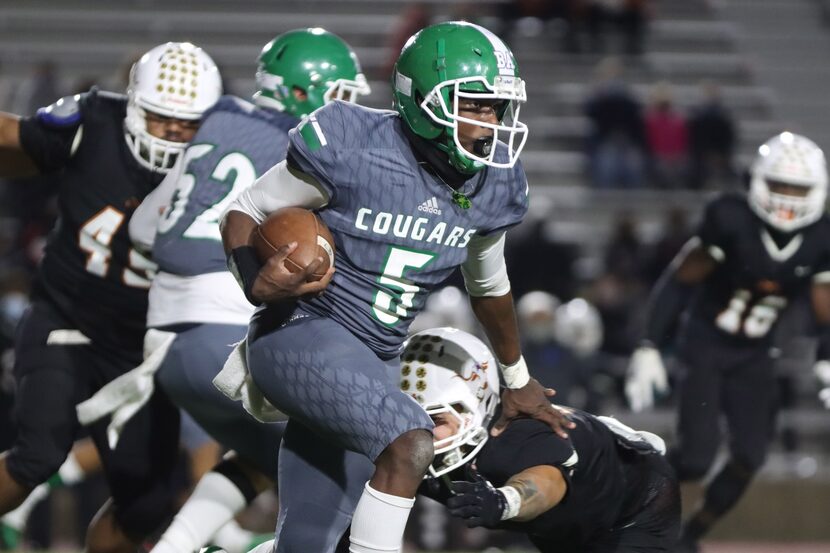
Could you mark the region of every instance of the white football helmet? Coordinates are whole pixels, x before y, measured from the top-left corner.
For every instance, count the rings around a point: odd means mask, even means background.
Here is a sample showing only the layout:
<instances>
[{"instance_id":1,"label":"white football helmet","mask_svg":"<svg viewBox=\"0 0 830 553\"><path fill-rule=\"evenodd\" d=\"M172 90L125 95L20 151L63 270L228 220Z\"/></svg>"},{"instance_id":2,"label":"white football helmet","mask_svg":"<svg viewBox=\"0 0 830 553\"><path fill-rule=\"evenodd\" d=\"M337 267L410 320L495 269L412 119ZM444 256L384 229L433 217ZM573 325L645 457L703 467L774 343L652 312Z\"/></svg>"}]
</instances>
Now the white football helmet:
<instances>
[{"instance_id":1,"label":"white football helmet","mask_svg":"<svg viewBox=\"0 0 830 553\"><path fill-rule=\"evenodd\" d=\"M423 310L418 314L410 327L410 332L415 333L425 329L448 326L469 332L475 331L475 316L472 310L467 294L454 286L447 286L431 293L426 299Z\"/></svg>"},{"instance_id":2,"label":"white football helmet","mask_svg":"<svg viewBox=\"0 0 830 553\"><path fill-rule=\"evenodd\" d=\"M761 145L751 168L751 179L749 193L749 205L760 218L775 228L785 232L793 231L817 221L824 213L827 194L828 178L825 156L822 150L812 141L806 137L788 132L783 132ZM778 183L806 188L804 196L776 193L770 187Z\"/></svg>"},{"instance_id":3,"label":"white football helmet","mask_svg":"<svg viewBox=\"0 0 830 553\"><path fill-rule=\"evenodd\" d=\"M581 298L576 298L556 308L554 320L554 335L558 343L572 351L576 356L586 357L596 352L602 344L603 334L603 326L599 312L592 304Z\"/></svg>"},{"instance_id":4,"label":"white football helmet","mask_svg":"<svg viewBox=\"0 0 830 553\"><path fill-rule=\"evenodd\" d=\"M463 465L475 456L488 439L488 425L499 401L499 387L497 363L489 349L481 340L466 332L448 327L425 330L414 335L406 343L401 358L401 389L412 396L431 416L441 413L448 413L459 421L459 428L453 435L435 442L435 458L428 471L430 476L438 477Z\"/></svg>"},{"instance_id":5,"label":"white football helmet","mask_svg":"<svg viewBox=\"0 0 830 553\"><path fill-rule=\"evenodd\" d=\"M146 53L132 66L127 93L128 97L127 114L125 120L125 136L131 151L139 163L146 168L166 173L174 164L178 154L183 151L187 144L157 138L147 131L147 112L161 116L192 121L201 119L204 112L216 103L222 93L221 77L215 63L201 48L186 42L169 42L152 49Z\"/></svg>"},{"instance_id":6,"label":"white football helmet","mask_svg":"<svg viewBox=\"0 0 830 553\"><path fill-rule=\"evenodd\" d=\"M523 295L516 304L517 317L522 337L532 343L537 344L548 344L554 339L554 321L557 309L562 303L557 297L547 292L536 290Z\"/></svg>"}]
</instances>

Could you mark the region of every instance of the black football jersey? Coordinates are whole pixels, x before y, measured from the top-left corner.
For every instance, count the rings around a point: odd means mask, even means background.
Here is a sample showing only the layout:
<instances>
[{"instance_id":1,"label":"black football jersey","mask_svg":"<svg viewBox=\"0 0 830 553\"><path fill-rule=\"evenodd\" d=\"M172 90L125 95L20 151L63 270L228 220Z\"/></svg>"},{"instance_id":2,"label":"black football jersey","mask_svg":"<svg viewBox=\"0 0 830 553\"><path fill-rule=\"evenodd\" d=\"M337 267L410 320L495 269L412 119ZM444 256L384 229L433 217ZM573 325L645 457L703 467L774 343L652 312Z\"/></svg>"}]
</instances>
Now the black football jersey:
<instances>
[{"instance_id":1,"label":"black football jersey","mask_svg":"<svg viewBox=\"0 0 830 553\"><path fill-rule=\"evenodd\" d=\"M164 177L139 165L128 148L124 135L124 121L127 101L125 96L93 90L87 93L63 99L32 117L21 120L20 139L24 150L53 181L58 195L59 219L49 236L35 287L35 297L44 297L96 344L117 349L142 349L150 275L155 266L133 248L128 233L128 220L141 201Z\"/></svg>"},{"instance_id":2,"label":"black football jersey","mask_svg":"<svg viewBox=\"0 0 830 553\"><path fill-rule=\"evenodd\" d=\"M490 439L476 458L476 466L480 473L496 487L501 487L513 476L531 467L542 465L549 465L559 468L567 482L568 489L561 503L531 521L521 522L505 521L498 527L526 533L529 537L560 544L566 549L590 542L593 536L614 527L621 520L639 507L643 493L640 480L631 477L632 471L627 469L640 454L625 450L620 446L618 437L604 424L594 416L574 409L570 417L577 425L570 431L568 440L561 438L542 422L529 419L513 420L501 435Z\"/></svg>"},{"instance_id":3,"label":"black football jersey","mask_svg":"<svg viewBox=\"0 0 830 553\"><path fill-rule=\"evenodd\" d=\"M815 223L792 233L784 234L769 228L750 208L744 195L733 193L721 195L708 203L697 235L702 245L719 263L714 271L699 288L688 309L690 324L686 329L703 325L725 341L738 345L764 344L772 340L772 331L782 312L799 295L805 293L812 281L830 278L830 220L825 216Z\"/></svg>"}]
</instances>

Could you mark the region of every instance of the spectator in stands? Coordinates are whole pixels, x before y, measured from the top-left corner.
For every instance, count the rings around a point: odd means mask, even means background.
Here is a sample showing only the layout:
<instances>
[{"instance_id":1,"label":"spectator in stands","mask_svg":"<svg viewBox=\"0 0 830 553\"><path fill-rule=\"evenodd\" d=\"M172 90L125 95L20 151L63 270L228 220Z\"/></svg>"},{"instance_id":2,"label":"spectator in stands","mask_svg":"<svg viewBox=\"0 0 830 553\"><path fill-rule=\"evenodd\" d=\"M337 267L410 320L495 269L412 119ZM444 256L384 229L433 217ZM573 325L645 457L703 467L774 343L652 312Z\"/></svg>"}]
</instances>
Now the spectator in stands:
<instances>
[{"instance_id":1,"label":"spectator in stands","mask_svg":"<svg viewBox=\"0 0 830 553\"><path fill-rule=\"evenodd\" d=\"M662 82L655 85L652 91L650 105L645 116L645 123L650 159L651 178L654 184L662 189L675 189L685 187L688 158L688 132L685 117L674 108L673 101L673 91L668 83Z\"/></svg>"},{"instance_id":2,"label":"spectator in stands","mask_svg":"<svg viewBox=\"0 0 830 553\"><path fill-rule=\"evenodd\" d=\"M622 66L617 58L607 58L600 63L597 70L598 81L593 91L585 104L584 111L591 124L587 145L587 149L590 177L593 185L598 188L632 188L642 186L644 179L645 153L645 137L641 105L622 78Z\"/></svg>"},{"instance_id":3,"label":"spectator in stands","mask_svg":"<svg viewBox=\"0 0 830 553\"><path fill-rule=\"evenodd\" d=\"M529 221L514 232L509 239L505 254L508 264L511 268L511 288L515 298L533 290L544 290L560 297L572 297L574 290L574 276L573 267L578 255L578 247L574 244L560 241L552 234L548 219L544 217L533 221ZM545 260L545 265L556 269L551 271L539 270L540 260Z\"/></svg>"},{"instance_id":4,"label":"spectator in stands","mask_svg":"<svg viewBox=\"0 0 830 553\"><path fill-rule=\"evenodd\" d=\"M521 21L530 18L534 19L540 22L548 22L555 19L563 22L564 26L562 49L567 52L575 52L579 51L578 33L585 0L508 0L499 4L498 14L502 22L502 28L500 34L506 42L510 43L517 24Z\"/></svg>"},{"instance_id":5,"label":"spectator in stands","mask_svg":"<svg viewBox=\"0 0 830 553\"><path fill-rule=\"evenodd\" d=\"M591 40L591 47L594 52L603 52L605 48L604 32L609 23L618 28L623 36L623 51L629 55L636 56L642 53L644 39L649 12L648 0L587 0L585 15L586 26Z\"/></svg>"},{"instance_id":6,"label":"spectator in stands","mask_svg":"<svg viewBox=\"0 0 830 553\"><path fill-rule=\"evenodd\" d=\"M700 189L706 186L711 179L731 181L735 179L736 175L732 159L737 140L736 128L732 116L722 103L719 85L707 80L701 86L703 101L691 111L688 122L690 155L689 178L689 188Z\"/></svg>"},{"instance_id":7,"label":"spectator in stands","mask_svg":"<svg viewBox=\"0 0 830 553\"><path fill-rule=\"evenodd\" d=\"M666 212L663 224L663 234L654 245L646 265L647 267L646 282L648 286L653 285L691 236L687 215L684 209L675 207Z\"/></svg>"},{"instance_id":8,"label":"spectator in stands","mask_svg":"<svg viewBox=\"0 0 830 553\"><path fill-rule=\"evenodd\" d=\"M646 257L644 247L638 235L635 220L630 214L623 213L617 218L612 236L610 238L604 257L605 272L616 276L625 282L640 283L643 278L643 263Z\"/></svg>"}]
</instances>

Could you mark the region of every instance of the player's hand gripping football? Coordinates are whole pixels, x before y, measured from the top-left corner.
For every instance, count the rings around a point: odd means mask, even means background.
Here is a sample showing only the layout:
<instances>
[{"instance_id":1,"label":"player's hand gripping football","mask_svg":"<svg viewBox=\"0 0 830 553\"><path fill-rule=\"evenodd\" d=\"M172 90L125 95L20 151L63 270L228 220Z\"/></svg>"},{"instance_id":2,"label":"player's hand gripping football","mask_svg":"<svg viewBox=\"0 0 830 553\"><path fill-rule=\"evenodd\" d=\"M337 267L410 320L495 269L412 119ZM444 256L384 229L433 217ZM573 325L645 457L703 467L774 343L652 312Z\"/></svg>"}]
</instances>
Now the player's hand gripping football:
<instances>
[{"instance_id":1,"label":"player's hand gripping football","mask_svg":"<svg viewBox=\"0 0 830 553\"><path fill-rule=\"evenodd\" d=\"M548 388L544 388L536 379L531 378L524 387L515 389L505 388L501 397L502 409L501 414L491 431L491 436L498 436L512 419L523 417L529 417L546 423L562 438L568 438L567 429L575 428L575 424L566 418L565 414L552 406L548 398L555 395L555 390Z\"/></svg>"},{"instance_id":2,"label":"player's hand gripping football","mask_svg":"<svg viewBox=\"0 0 830 553\"><path fill-rule=\"evenodd\" d=\"M507 507L507 500L504 494L497 489L474 469L468 469L468 477L473 481L453 481L451 486L453 495L447 499L447 506L453 516L464 519L466 526L471 528L481 526L493 528L500 522Z\"/></svg>"},{"instance_id":3,"label":"player's hand gripping football","mask_svg":"<svg viewBox=\"0 0 830 553\"><path fill-rule=\"evenodd\" d=\"M830 361L826 360L819 360L814 364L813 369L814 373L820 382L821 388L818 394L820 400L826 409L830 409Z\"/></svg>"},{"instance_id":4,"label":"player's hand gripping football","mask_svg":"<svg viewBox=\"0 0 830 553\"><path fill-rule=\"evenodd\" d=\"M310 280L313 274L323 262L322 258L316 258L303 270L295 272L289 271L284 262L298 246L295 241L278 248L275 254L268 259L259 272L252 287L251 293L256 300L265 303L275 303L297 297L322 293L332 279L334 272L333 265L320 280L314 281Z\"/></svg>"},{"instance_id":5,"label":"player's hand gripping football","mask_svg":"<svg viewBox=\"0 0 830 553\"><path fill-rule=\"evenodd\" d=\"M657 395L664 395L669 391L666 371L660 353L656 348L649 346L641 346L635 350L629 363L625 389L625 393L631 408L636 413L653 407Z\"/></svg>"}]
</instances>

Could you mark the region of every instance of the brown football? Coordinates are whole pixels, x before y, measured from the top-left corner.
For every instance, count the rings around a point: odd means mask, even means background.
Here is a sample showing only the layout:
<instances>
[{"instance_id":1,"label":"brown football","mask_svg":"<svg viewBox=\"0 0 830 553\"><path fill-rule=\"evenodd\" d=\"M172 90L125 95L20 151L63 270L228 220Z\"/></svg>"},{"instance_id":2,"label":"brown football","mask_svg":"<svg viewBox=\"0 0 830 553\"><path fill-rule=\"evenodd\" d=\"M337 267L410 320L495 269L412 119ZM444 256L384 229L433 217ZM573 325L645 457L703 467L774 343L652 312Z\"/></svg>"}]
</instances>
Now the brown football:
<instances>
[{"instance_id":1,"label":"brown football","mask_svg":"<svg viewBox=\"0 0 830 553\"><path fill-rule=\"evenodd\" d=\"M320 280L334 262L334 240L327 226L314 212L303 208L287 207L273 212L258 226L253 235L253 245L261 262L266 262L281 246L297 241L297 247L286 260L285 265L291 273L303 270L317 257L323 258L323 263L311 276L310 280Z\"/></svg>"}]
</instances>

